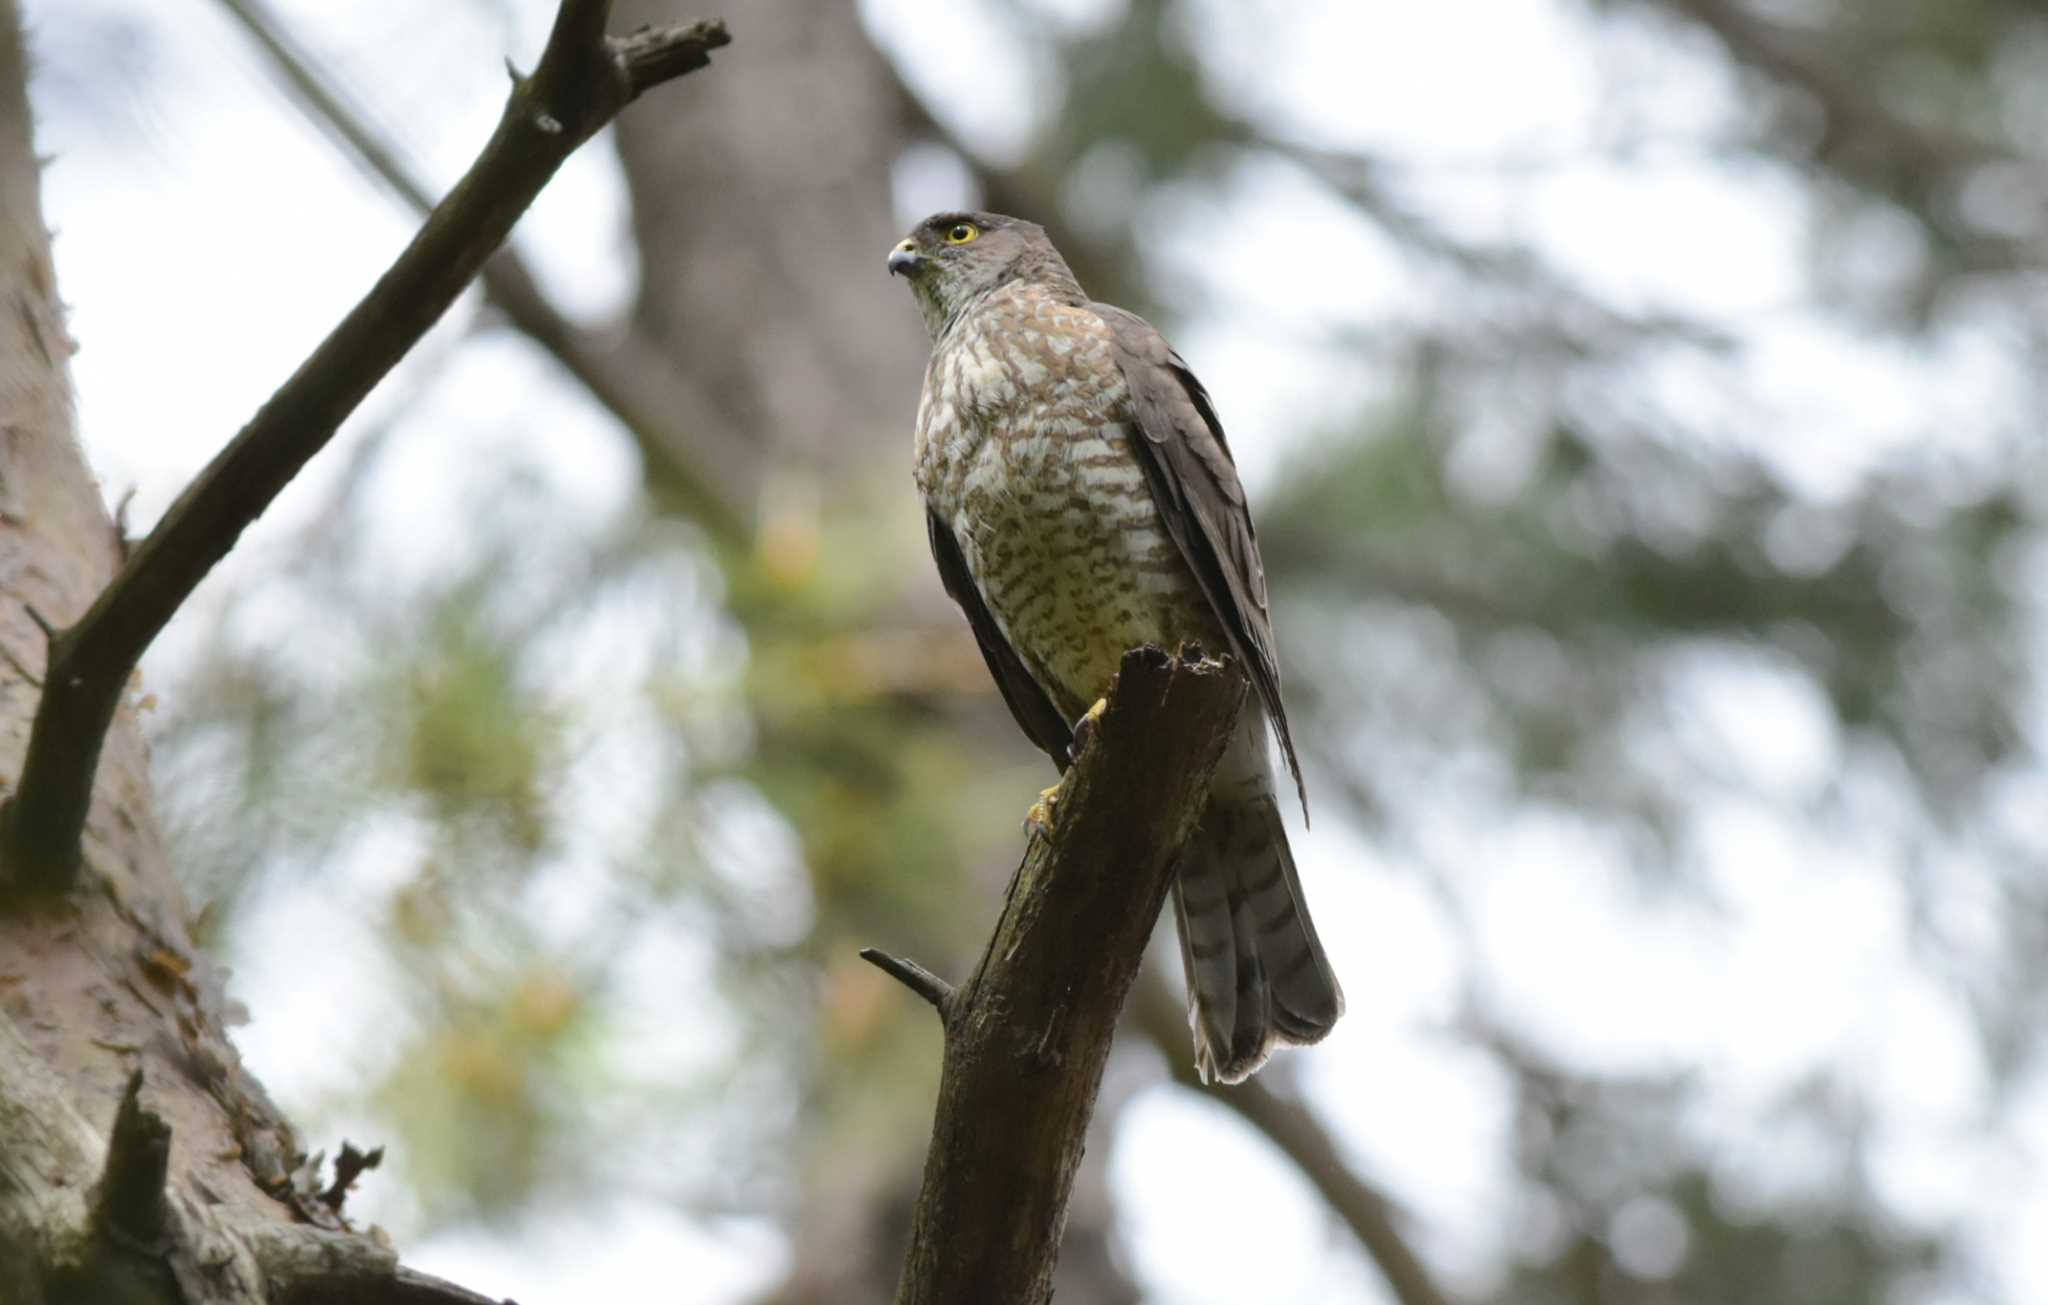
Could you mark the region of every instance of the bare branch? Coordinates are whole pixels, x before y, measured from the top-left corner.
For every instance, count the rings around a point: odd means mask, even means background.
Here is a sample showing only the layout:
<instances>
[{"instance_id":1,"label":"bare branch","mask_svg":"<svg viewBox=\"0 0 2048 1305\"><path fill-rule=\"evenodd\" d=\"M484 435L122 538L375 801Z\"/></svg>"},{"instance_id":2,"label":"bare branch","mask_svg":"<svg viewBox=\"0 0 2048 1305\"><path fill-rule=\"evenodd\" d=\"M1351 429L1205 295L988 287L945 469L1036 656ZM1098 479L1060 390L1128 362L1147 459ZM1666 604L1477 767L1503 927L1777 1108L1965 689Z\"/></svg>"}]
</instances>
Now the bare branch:
<instances>
[{"instance_id":1,"label":"bare branch","mask_svg":"<svg viewBox=\"0 0 2048 1305\"><path fill-rule=\"evenodd\" d=\"M602 36L603 0L564 0L553 35L533 76L515 85L497 129L476 161L381 280L185 491L78 623L52 637L43 691L19 788L0 816L0 835L23 885L60 891L74 882L101 744L139 656L203 578L378 382L452 304L567 156L654 82L628 68L623 44ZM688 47L695 55L672 52L659 65L675 74L703 64L709 50L729 42L723 24L715 20L639 34L631 43L639 69L651 67L651 44Z\"/></svg>"},{"instance_id":2,"label":"bare branch","mask_svg":"<svg viewBox=\"0 0 2048 1305\"><path fill-rule=\"evenodd\" d=\"M747 543L746 508L754 493L756 453L666 354L633 329L603 340L576 325L548 300L515 247L506 247L485 264L481 280L488 300L521 332L548 353L624 426L646 456L650 485L703 528L720 547L735 548ZM403 151L376 131L368 117L325 77L261 0L219 0L267 56L308 118L332 134L357 164L423 215L432 207L429 192L405 161ZM637 81L663 71L660 28L629 35L615 42L631 78Z\"/></svg>"},{"instance_id":3,"label":"bare branch","mask_svg":"<svg viewBox=\"0 0 2048 1305\"><path fill-rule=\"evenodd\" d=\"M708 46L670 40L660 28L647 28L615 40L612 45L636 94L709 64Z\"/></svg>"},{"instance_id":4,"label":"bare branch","mask_svg":"<svg viewBox=\"0 0 2048 1305\"><path fill-rule=\"evenodd\" d=\"M944 1004L945 1052L934 1130L897 1299L899 1305L932 1305L973 1300L979 1305L1040 1305L1048 1299L1065 1211L1115 1025L1168 889L1179 850L1206 801L1210 779L1246 693L1243 675L1217 661L1173 659L1155 648L1126 653L1097 735L1063 781L1050 836L1033 839L1012 882L999 922L973 976Z\"/></svg>"},{"instance_id":5,"label":"bare branch","mask_svg":"<svg viewBox=\"0 0 2048 1305\"><path fill-rule=\"evenodd\" d=\"M1146 981L1134 1004L1135 1021L1166 1059L1177 1082L1234 1111L1287 1155L1323 1196L1328 1205L1348 1225L1383 1274L1400 1305L1450 1305L1450 1300L1397 1225L1398 1206L1364 1179L1342 1158L1340 1146L1303 1102L1280 1095L1262 1078L1231 1086L1203 1085L1186 1051L1187 1027L1180 1001L1164 982Z\"/></svg>"},{"instance_id":6,"label":"bare branch","mask_svg":"<svg viewBox=\"0 0 2048 1305\"><path fill-rule=\"evenodd\" d=\"M584 51L602 47L605 42L605 30L610 16L611 0L561 0L552 30L542 58L543 68L549 62L547 53L557 50ZM597 67L588 58L576 57L565 66L573 77L591 77Z\"/></svg>"},{"instance_id":7,"label":"bare branch","mask_svg":"<svg viewBox=\"0 0 2048 1305\"><path fill-rule=\"evenodd\" d=\"M424 184L411 174L400 150L370 129L367 114L349 102L344 93L321 76L309 55L298 45L286 27L271 14L262 0L219 0L224 9L260 47L310 120L337 137L359 162L423 216L432 209L434 201ZM519 74L512 68L513 85L518 85Z\"/></svg>"},{"instance_id":8,"label":"bare branch","mask_svg":"<svg viewBox=\"0 0 2048 1305\"><path fill-rule=\"evenodd\" d=\"M859 956L903 984L937 1010L943 1019L956 991L949 983L921 965L906 958L900 958L875 948L863 948Z\"/></svg>"}]
</instances>

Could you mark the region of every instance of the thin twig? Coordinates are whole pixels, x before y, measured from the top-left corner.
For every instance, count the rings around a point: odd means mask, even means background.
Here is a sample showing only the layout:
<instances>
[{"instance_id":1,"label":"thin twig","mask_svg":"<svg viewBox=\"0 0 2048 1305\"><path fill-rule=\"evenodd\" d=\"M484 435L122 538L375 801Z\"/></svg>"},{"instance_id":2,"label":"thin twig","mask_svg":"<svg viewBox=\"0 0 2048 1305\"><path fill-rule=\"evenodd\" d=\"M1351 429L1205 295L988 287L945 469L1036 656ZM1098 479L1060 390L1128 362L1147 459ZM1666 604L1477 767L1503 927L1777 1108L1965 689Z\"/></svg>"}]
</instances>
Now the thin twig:
<instances>
[{"instance_id":1,"label":"thin twig","mask_svg":"<svg viewBox=\"0 0 2048 1305\"><path fill-rule=\"evenodd\" d=\"M629 68L621 44L601 35L607 0L565 0L553 35L533 75L516 85L498 126L480 156L381 280L181 495L77 625L53 635L46 679L17 794L0 813L0 837L23 885L59 891L74 883L100 749L127 681L142 653L209 571L370 391L456 299L567 156L654 83L645 70L648 33L634 39L641 63ZM704 64L710 51L730 40L721 21L654 29L659 41L694 50L662 62L677 73Z\"/></svg>"},{"instance_id":2,"label":"thin twig","mask_svg":"<svg viewBox=\"0 0 2048 1305\"><path fill-rule=\"evenodd\" d=\"M955 990L948 982L916 962L895 956L871 947L860 950L860 957L897 980L932 1006L943 1016Z\"/></svg>"}]
</instances>

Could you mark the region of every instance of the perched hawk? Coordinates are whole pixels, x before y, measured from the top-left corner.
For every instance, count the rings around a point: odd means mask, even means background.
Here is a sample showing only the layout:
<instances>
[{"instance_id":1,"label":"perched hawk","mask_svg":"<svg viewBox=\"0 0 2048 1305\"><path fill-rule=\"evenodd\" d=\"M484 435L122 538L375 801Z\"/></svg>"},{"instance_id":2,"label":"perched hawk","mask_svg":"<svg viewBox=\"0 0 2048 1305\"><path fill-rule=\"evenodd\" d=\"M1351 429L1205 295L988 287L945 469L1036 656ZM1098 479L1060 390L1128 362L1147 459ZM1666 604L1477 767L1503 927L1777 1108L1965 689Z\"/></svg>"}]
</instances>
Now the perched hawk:
<instances>
[{"instance_id":1,"label":"perched hawk","mask_svg":"<svg viewBox=\"0 0 2048 1305\"><path fill-rule=\"evenodd\" d=\"M930 217L889 254L888 269L908 278L934 343L915 426L915 478L927 507L930 542L946 589L967 615L994 678L1022 729L1064 771L1076 722L1107 689L1126 649L1193 642L1232 653L1256 689L1213 781L1210 804L1184 851L1173 893L1190 995L1197 1064L1204 1077L1235 1083L1259 1068L1276 1045L1318 1042L1342 1013L1343 997L1314 931L1278 813L1271 769L1270 722L1299 789L1300 774L1282 705L1263 570L1242 488L1208 393L1153 327L1125 310L1090 301L1039 225L994 214L962 211Z\"/></svg>"}]
</instances>

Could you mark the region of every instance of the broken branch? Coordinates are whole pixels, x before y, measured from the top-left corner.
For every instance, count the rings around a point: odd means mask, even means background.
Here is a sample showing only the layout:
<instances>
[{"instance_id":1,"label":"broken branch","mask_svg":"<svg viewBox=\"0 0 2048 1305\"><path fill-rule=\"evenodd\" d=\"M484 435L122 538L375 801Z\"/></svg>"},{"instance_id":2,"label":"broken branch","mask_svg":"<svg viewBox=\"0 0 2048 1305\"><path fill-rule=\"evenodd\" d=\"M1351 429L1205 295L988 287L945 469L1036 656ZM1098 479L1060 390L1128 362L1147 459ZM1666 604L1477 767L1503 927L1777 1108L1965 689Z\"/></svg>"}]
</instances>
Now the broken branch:
<instances>
[{"instance_id":1,"label":"broken branch","mask_svg":"<svg viewBox=\"0 0 2048 1305\"><path fill-rule=\"evenodd\" d=\"M1049 836L1031 839L987 948L971 978L942 1003L945 1049L934 1130L897 1297L898 1305L927 1305L972 1300L981 1305L1041 1305L1048 1300L1067 1203L1115 1026L1166 896L1179 850L1206 804L1209 782L1242 706L1246 680L1221 662L1143 648L1126 654L1096 735L1063 781Z\"/></svg>"}]
</instances>

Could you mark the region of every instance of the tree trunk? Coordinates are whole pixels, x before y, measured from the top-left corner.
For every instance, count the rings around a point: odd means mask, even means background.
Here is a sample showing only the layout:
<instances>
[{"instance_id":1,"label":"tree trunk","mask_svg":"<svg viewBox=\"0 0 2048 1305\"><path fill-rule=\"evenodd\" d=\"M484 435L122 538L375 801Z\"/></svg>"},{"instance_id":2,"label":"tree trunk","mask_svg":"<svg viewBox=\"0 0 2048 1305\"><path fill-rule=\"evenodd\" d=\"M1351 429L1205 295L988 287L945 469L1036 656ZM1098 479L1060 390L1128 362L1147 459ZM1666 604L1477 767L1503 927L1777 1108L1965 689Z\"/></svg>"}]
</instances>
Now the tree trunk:
<instances>
[{"instance_id":1,"label":"tree trunk","mask_svg":"<svg viewBox=\"0 0 2048 1305\"><path fill-rule=\"evenodd\" d=\"M364 1158L344 1150L329 1186L230 1045L222 977L192 945L183 901L156 825L132 685L120 683L141 648L219 555L461 289L567 154L645 90L700 67L728 37L715 21L607 38L608 0L564 0L536 73L520 81L483 155L386 276L181 498L129 565L74 438L66 333L41 208L20 16L12 0L0 0L0 468L0 795L10 820L37 809L48 838L0 840L0 1299L11 1305L255 1305L477 1305L483 1297L401 1268L389 1248L345 1229L341 1200ZM105 672L95 723L113 714L100 748L82 748L77 729L48 710L87 691L91 667ZM73 656L97 628L136 638L118 661ZM44 684L52 632L61 627L61 683ZM166 541L180 521L199 522L193 547ZM143 584L147 559L168 559L175 574ZM59 794L57 807L25 800L28 793Z\"/></svg>"},{"instance_id":2,"label":"tree trunk","mask_svg":"<svg viewBox=\"0 0 2048 1305\"><path fill-rule=\"evenodd\" d=\"M133 1272L147 1283L157 1271L143 1255L123 1264L95 1243L85 1200L130 1077L141 1074L142 1099L169 1128L172 1202L215 1224L292 1220L291 1172L302 1160L294 1133L241 1065L225 1034L226 1008L217 973L191 943L184 900L168 863L150 799L147 759L131 696L106 739L84 842L85 864L78 891L48 898L19 892L0 903L0 1090L0 1297L25 1303L80 1289ZM12 3L0 3L0 296L7 310L0 314L0 785L18 777L39 692L44 650L38 617L60 626L80 616L120 563L120 542L75 440L68 360L75 347L66 330L42 211L19 17ZM222 1245L232 1258L208 1275L213 1299L261 1299L261 1284L248 1257ZM81 1276L61 1290L35 1268L67 1264ZM47 1112L51 1094L62 1103L62 1118L23 1118L24 1106Z\"/></svg>"},{"instance_id":3,"label":"tree trunk","mask_svg":"<svg viewBox=\"0 0 2048 1305\"><path fill-rule=\"evenodd\" d=\"M899 237L890 206L890 172L902 135L903 108L896 80L863 31L853 4L751 6L744 22L749 76L706 79L691 87L688 114L638 114L621 119L617 139L628 177L643 275L637 322L675 357L731 425L754 436L766 460L860 467L884 451L902 456L926 351L921 330L885 271L886 252ZM620 27L661 18L662 0L621 0Z\"/></svg>"}]
</instances>

